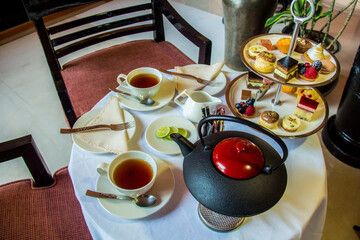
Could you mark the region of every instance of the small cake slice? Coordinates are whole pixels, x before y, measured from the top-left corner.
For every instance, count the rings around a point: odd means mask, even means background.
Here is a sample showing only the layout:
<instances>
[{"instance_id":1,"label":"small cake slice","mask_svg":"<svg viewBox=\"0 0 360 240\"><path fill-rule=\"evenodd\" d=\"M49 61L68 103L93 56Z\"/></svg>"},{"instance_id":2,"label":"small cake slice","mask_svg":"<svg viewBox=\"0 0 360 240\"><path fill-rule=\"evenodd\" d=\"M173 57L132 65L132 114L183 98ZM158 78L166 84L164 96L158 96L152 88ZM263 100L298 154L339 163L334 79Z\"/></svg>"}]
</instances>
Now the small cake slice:
<instances>
[{"instance_id":1,"label":"small cake slice","mask_svg":"<svg viewBox=\"0 0 360 240\"><path fill-rule=\"evenodd\" d=\"M299 117L301 119L308 120L306 121L311 121L311 119L319 104L317 101L307 98L304 94L300 99L295 110L295 116Z\"/></svg>"},{"instance_id":2,"label":"small cake slice","mask_svg":"<svg viewBox=\"0 0 360 240\"><path fill-rule=\"evenodd\" d=\"M257 75L251 72L249 72L247 79L247 88L250 89L258 89L264 86L263 79L264 78L260 77Z\"/></svg>"},{"instance_id":3,"label":"small cake slice","mask_svg":"<svg viewBox=\"0 0 360 240\"><path fill-rule=\"evenodd\" d=\"M298 61L289 56L286 56L277 61L275 70L274 71L274 77L284 83L294 76L298 68Z\"/></svg>"}]
</instances>

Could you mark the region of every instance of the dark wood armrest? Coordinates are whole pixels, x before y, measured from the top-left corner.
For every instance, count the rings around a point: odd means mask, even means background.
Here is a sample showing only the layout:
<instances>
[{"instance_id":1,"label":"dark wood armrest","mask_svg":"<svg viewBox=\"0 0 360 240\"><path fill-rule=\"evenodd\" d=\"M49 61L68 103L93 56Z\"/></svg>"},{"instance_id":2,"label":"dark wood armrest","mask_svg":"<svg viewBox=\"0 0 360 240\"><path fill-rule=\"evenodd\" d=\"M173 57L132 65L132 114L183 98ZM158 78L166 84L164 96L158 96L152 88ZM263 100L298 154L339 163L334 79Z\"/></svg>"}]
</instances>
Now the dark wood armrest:
<instances>
[{"instance_id":1,"label":"dark wood armrest","mask_svg":"<svg viewBox=\"0 0 360 240\"><path fill-rule=\"evenodd\" d=\"M18 157L22 157L30 172L34 180L37 187L47 186L51 185L54 181L48 168L34 140L30 134L26 136L22 137L5 142L0 143L0 162L4 162Z\"/></svg>"}]
</instances>

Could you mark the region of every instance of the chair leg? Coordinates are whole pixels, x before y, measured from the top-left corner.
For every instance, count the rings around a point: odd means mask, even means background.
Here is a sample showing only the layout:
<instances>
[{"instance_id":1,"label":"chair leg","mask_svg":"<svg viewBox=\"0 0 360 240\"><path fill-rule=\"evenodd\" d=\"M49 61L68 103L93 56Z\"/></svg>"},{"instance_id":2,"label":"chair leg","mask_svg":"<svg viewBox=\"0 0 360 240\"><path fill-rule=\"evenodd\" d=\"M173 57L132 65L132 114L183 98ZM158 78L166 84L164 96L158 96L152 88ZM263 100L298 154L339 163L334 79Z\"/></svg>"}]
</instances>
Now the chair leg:
<instances>
[{"instance_id":1,"label":"chair leg","mask_svg":"<svg viewBox=\"0 0 360 240\"><path fill-rule=\"evenodd\" d=\"M360 226L354 225L353 228L360 240Z\"/></svg>"}]
</instances>

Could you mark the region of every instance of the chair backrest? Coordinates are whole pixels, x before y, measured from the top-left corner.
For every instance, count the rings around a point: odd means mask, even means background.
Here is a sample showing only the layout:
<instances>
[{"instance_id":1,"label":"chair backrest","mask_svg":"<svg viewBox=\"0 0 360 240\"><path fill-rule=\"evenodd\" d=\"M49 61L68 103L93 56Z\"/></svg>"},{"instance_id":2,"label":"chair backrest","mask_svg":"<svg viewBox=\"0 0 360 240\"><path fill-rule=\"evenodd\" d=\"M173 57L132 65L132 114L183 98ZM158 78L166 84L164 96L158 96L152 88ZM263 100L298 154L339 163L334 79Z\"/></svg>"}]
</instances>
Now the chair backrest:
<instances>
[{"instance_id":1,"label":"chair backrest","mask_svg":"<svg viewBox=\"0 0 360 240\"><path fill-rule=\"evenodd\" d=\"M165 40L163 16L184 36L199 48L199 54L198 63L203 64L210 64L211 50L212 42L202 35L187 23L166 0L152 0L147 3L97 14L50 27L45 26L43 18L51 14L87 4L100 1L101 0L59 0L55 1L41 0L22 0L29 19L33 21L40 39L59 96L71 127L77 119L73 110L61 72L61 67L59 59L71 53L98 43L115 38L133 34L152 31L155 42L160 42ZM78 30L80 26L89 28ZM130 17L127 13L131 13Z\"/></svg>"}]
</instances>

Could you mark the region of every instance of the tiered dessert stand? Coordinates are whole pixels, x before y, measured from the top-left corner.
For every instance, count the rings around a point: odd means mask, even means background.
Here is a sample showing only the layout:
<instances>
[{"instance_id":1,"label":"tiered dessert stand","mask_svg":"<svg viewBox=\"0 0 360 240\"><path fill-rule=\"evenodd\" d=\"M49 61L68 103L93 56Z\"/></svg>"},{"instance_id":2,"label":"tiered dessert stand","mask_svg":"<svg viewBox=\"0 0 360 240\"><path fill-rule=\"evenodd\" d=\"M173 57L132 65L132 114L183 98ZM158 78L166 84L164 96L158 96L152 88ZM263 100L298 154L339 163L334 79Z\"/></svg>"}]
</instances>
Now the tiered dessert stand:
<instances>
[{"instance_id":1,"label":"tiered dessert stand","mask_svg":"<svg viewBox=\"0 0 360 240\"><path fill-rule=\"evenodd\" d=\"M295 76L284 83L275 78L273 73L261 73L254 68L255 61L249 56L248 51L250 47L260 42L260 39L269 39L272 43L276 43L280 38L291 37L291 42L287 56L288 55L300 62L304 62L302 54L294 52L295 45L298 35L299 29L299 25L310 19L314 13L315 8L312 0L307 0L311 7L311 13L305 18L298 17L294 14L293 9L295 1L292 1L290 8L292 15L294 16L295 28L292 36L285 34L264 34L253 37L242 44L240 52L241 59L250 70L260 76L274 82L264 97L255 103L256 113L254 116L248 118L248 120L259 123L260 113L267 110L274 110L280 115L278 127L271 130L281 137L286 138L295 138L308 136L317 132L325 125L328 117L328 106L326 100L322 95L315 87L326 85L333 81L338 77L340 70L340 64L334 55L324 49L324 54L326 58L333 62L336 66L336 70L328 75L319 74L318 78L312 82L301 79ZM294 114L297 103L297 96L289 94L281 93L282 85L286 85L299 88L307 88L314 89L319 95L318 101L319 105L313 116L311 121L302 121L300 128L295 132L288 132L281 128L281 120L285 115ZM246 88L246 80L247 74L234 81L231 82L227 89L226 98L229 107L233 114L240 117L245 117L239 113L235 107L235 103L241 101L241 90ZM277 49L270 52L276 56L278 60L286 56ZM314 45L318 44L309 40ZM274 88L277 84L277 89Z\"/></svg>"}]
</instances>

